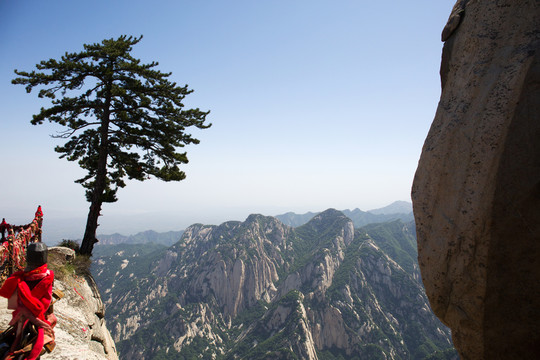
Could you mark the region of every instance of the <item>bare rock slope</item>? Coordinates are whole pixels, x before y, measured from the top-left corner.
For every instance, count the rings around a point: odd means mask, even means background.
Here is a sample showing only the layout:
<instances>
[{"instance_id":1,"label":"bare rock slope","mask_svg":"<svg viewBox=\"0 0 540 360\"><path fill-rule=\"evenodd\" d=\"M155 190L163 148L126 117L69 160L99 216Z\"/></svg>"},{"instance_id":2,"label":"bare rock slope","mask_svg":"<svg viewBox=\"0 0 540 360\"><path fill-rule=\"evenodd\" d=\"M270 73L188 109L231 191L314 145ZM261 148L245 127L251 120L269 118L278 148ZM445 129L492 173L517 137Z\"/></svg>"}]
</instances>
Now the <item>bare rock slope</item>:
<instances>
[{"instance_id":1,"label":"bare rock slope","mask_svg":"<svg viewBox=\"0 0 540 360\"><path fill-rule=\"evenodd\" d=\"M234 221L215 226L196 224L186 229L181 240L170 248L135 256L122 249L118 253L98 259L94 262L92 270L103 290L103 300L107 306L107 318L122 358L133 360L197 358L229 360L240 359L433 359L454 359L454 353L448 329L441 324L431 312L419 278L413 224L399 221L369 225L355 229L352 221L339 211L329 209L317 215L303 226L292 228L271 217L251 215L243 222Z\"/></svg>"},{"instance_id":2,"label":"bare rock slope","mask_svg":"<svg viewBox=\"0 0 540 360\"><path fill-rule=\"evenodd\" d=\"M454 343L463 359L534 359L540 350L540 153L540 2L536 0L469 0L459 0L443 33L444 46L441 70L442 94L432 126L425 142L413 186L412 193L418 239L419 261L426 292L436 315L452 329Z\"/></svg>"}]
</instances>

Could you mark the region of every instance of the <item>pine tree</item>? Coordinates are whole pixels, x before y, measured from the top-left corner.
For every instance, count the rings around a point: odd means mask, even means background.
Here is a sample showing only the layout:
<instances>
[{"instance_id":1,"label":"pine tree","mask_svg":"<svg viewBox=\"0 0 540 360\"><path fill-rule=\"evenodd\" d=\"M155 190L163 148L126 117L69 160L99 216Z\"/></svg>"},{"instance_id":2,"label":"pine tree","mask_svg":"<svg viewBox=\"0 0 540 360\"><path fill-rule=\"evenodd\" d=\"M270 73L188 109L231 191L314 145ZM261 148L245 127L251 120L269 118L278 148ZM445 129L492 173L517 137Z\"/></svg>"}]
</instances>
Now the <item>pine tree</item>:
<instances>
[{"instance_id":1,"label":"pine tree","mask_svg":"<svg viewBox=\"0 0 540 360\"><path fill-rule=\"evenodd\" d=\"M189 144L198 144L199 140L186 133L186 128L194 126L200 129L208 128L212 124L205 123L208 113L198 109L184 109L183 99L193 91L168 80L171 73L163 73L154 69L159 63L141 64L140 60L131 56L132 47L142 39L124 35L116 39L108 39L96 44L84 45L84 51L77 53L67 53L59 60L52 59L40 62L32 72L14 70L18 76L11 83L25 85L28 93L35 87L40 88L38 96L50 98L53 106L43 109L30 120L33 125L41 124L46 120L62 125L66 128L55 137L67 139L64 145L55 147L61 158L78 162L79 166L87 171L87 175L77 180L86 190L86 198L91 203L80 253L91 255L96 239L98 220L103 202L115 202L117 190L125 186L125 179L145 180L152 176L165 181L182 181L186 174L178 166L188 162L186 152L179 152L179 148Z\"/></svg>"}]
</instances>

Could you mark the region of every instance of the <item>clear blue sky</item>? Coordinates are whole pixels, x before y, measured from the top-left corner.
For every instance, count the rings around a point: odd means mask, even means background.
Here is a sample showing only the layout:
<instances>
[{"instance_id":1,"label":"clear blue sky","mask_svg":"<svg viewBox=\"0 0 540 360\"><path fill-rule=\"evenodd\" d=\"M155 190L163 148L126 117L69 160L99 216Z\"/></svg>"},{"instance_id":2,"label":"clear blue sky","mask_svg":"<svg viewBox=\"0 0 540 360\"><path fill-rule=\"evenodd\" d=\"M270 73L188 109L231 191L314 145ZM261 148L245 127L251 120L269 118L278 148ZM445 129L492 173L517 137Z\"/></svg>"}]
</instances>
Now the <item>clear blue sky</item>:
<instances>
[{"instance_id":1,"label":"clear blue sky","mask_svg":"<svg viewBox=\"0 0 540 360\"><path fill-rule=\"evenodd\" d=\"M289 211L320 211L328 208L369 210L387 205L396 200L410 200L410 189L417 162L440 95L439 68L442 45L439 36L455 1L265 0L90 1L0 0L0 106L2 171L0 201L0 216L13 223L29 223L38 204L44 206L46 238L81 237L88 208L82 187L72 182L83 174L76 164L59 158L52 148L61 141L48 136L61 129L55 124L32 126L29 119L48 101L37 98L36 92L27 95L22 86L11 85L14 69L31 71L40 60L60 57L65 51L76 52L85 44L123 35L145 35L132 54L146 62L159 61L159 70L173 73L172 80L196 90L185 100L186 105L212 111L208 119L214 124L209 130L193 131L202 143L187 148L190 164L186 166L187 180L170 184L158 181L132 182L118 192L119 202L104 205L98 233L133 233L151 228L160 231L182 229L195 222L218 224L227 220L243 220L251 213L274 215Z\"/></svg>"}]
</instances>

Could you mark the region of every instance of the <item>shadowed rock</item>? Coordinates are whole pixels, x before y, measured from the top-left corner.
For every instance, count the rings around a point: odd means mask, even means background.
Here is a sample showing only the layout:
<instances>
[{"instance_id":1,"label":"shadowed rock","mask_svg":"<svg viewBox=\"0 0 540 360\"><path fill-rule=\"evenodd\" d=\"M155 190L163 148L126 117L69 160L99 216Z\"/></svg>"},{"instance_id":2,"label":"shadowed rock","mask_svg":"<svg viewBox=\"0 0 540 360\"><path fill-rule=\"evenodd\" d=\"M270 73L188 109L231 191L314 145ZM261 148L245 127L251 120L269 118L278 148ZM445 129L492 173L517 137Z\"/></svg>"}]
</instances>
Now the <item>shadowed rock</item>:
<instances>
[{"instance_id":1,"label":"shadowed rock","mask_svg":"<svg viewBox=\"0 0 540 360\"><path fill-rule=\"evenodd\" d=\"M413 185L412 194L418 237L419 262L427 294L436 315L452 329L454 343L463 359L534 359L540 351L540 62L540 6L538 1L485 1L462 1L463 7L444 34L446 40L441 67L442 94L434 120L425 142Z\"/></svg>"}]
</instances>

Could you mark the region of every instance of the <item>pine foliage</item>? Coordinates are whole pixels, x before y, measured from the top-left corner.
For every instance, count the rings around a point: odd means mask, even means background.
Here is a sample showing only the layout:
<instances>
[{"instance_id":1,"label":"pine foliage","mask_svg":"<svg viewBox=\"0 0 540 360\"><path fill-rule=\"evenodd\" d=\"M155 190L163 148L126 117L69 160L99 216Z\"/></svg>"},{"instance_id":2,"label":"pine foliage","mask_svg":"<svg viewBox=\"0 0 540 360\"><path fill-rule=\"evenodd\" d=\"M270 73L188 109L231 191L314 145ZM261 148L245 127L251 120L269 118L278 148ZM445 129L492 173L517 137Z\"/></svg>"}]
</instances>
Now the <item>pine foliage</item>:
<instances>
[{"instance_id":1,"label":"pine foliage","mask_svg":"<svg viewBox=\"0 0 540 360\"><path fill-rule=\"evenodd\" d=\"M67 53L58 60L52 59L40 62L32 72L14 70L18 76L11 83L25 85L27 93L39 87L38 97L51 99L52 105L32 117L31 124L41 124L46 120L62 125L65 129L55 137L66 139L65 143L54 148L61 158L76 162L88 173L77 181L86 189L87 200L92 203L95 221L95 226L89 222L92 234L85 234L82 246L83 252L88 252L84 242L95 241L95 229L102 202L115 202L118 189L126 186L125 179L145 180L152 177L166 181L181 181L186 176L179 166L188 163L187 153L178 150L190 144L198 144L199 140L185 131L193 126L204 130L212 125L205 122L208 112L197 109L185 109L182 100L193 91L186 86L180 86L169 80L171 74L156 70L157 62L145 64L131 55L132 48L143 38L123 35L116 39L104 40L100 43L85 45L83 51L76 53Z\"/></svg>"}]
</instances>

